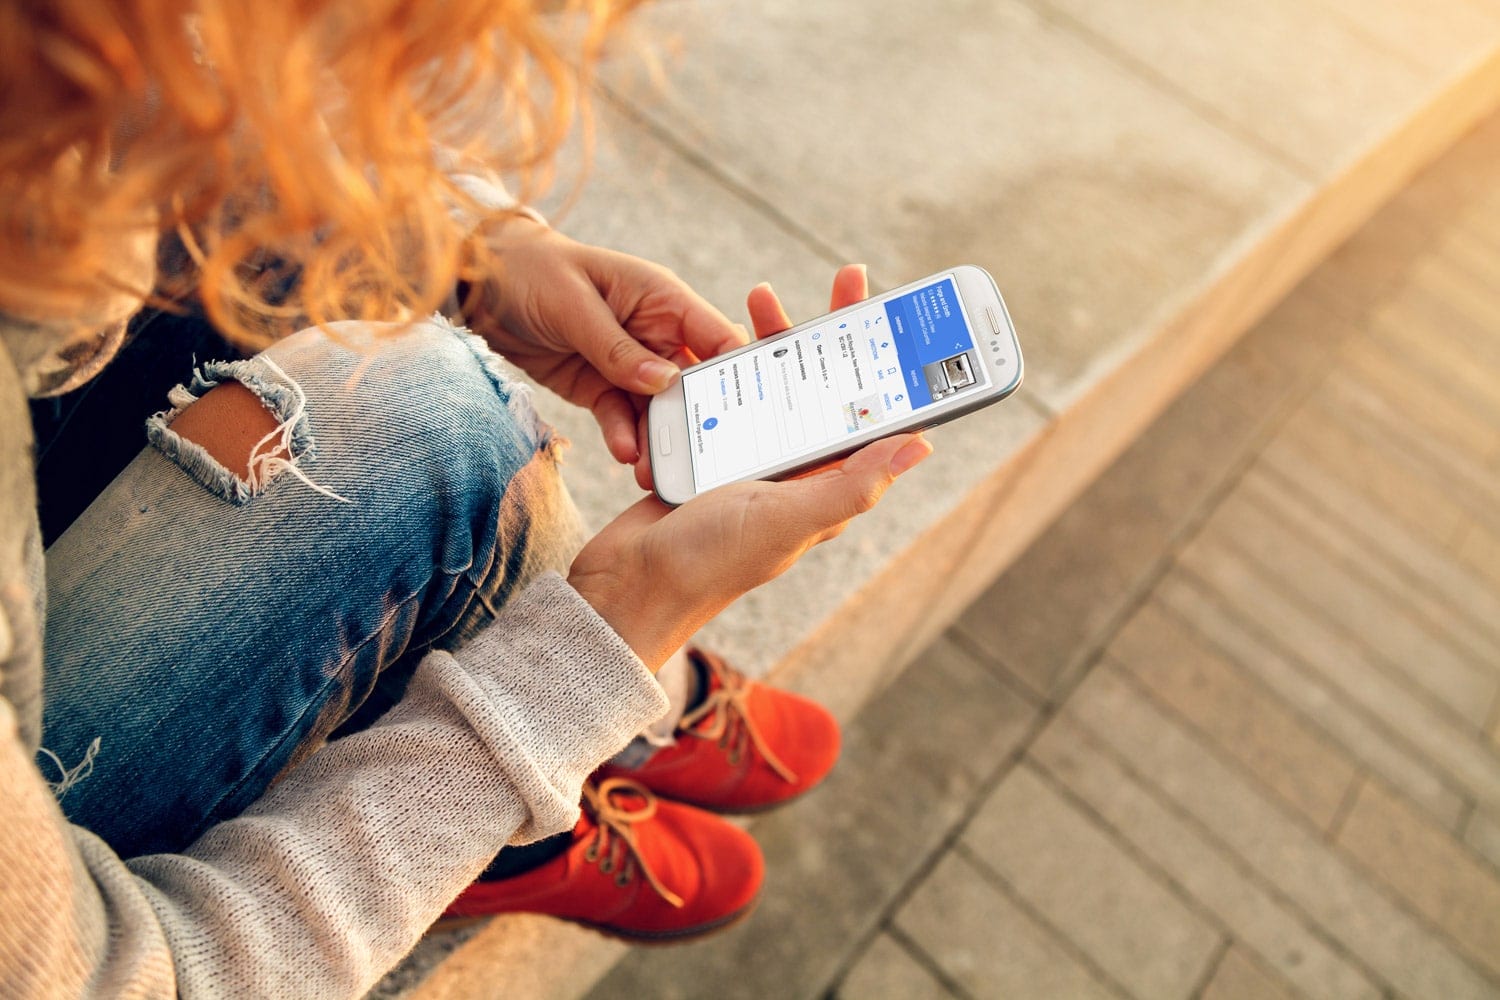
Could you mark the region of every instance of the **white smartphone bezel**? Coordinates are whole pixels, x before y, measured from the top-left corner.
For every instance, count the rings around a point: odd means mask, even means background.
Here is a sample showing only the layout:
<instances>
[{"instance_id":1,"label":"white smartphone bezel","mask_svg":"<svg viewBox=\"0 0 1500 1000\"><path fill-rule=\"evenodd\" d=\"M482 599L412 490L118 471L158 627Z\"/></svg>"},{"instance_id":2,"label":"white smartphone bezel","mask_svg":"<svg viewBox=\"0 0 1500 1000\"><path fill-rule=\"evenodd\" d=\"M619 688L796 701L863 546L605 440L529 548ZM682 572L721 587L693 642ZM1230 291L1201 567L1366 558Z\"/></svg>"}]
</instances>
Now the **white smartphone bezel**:
<instances>
[{"instance_id":1,"label":"white smartphone bezel","mask_svg":"<svg viewBox=\"0 0 1500 1000\"><path fill-rule=\"evenodd\" d=\"M834 461L879 438L930 427L1006 398L1018 389L1023 377L1023 360L1014 327L995 282L984 269L974 265L961 265L935 273L871 298L877 302L900 297L950 277L955 283L977 356L986 370L988 386L931 403L902 417L842 439L816 452L802 455L733 482L781 478ZM670 505L680 505L697 494L690 452L690 431L682 377L651 400L648 413L648 436L653 484L657 496ZM793 335L869 305L868 300L802 323L774 336L721 355L684 370L682 376Z\"/></svg>"}]
</instances>

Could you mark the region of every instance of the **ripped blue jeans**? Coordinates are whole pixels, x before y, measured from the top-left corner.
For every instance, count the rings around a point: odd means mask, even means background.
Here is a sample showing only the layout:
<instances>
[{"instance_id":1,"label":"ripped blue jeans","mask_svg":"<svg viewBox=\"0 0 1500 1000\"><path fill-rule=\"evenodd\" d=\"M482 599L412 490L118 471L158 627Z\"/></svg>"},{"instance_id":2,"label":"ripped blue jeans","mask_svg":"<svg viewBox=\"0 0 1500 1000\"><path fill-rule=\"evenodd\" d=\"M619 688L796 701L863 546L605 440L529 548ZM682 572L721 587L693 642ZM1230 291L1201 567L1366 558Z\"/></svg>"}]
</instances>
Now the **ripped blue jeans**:
<instances>
[{"instance_id":1,"label":"ripped blue jeans","mask_svg":"<svg viewBox=\"0 0 1500 1000\"><path fill-rule=\"evenodd\" d=\"M460 645L538 572L565 569L580 540L579 521L556 468L559 444L531 407L526 388L509 377L480 340L436 319L404 328L343 323L335 338L305 330L251 360L202 365L191 385L172 393L173 410L149 424L151 442L48 550L43 772L67 780L60 802L70 820L96 832L124 857L181 849L212 824L242 811L280 774L329 737L368 722L395 701L424 651ZM226 378L240 381L258 395L280 424L273 439L249 480L232 474L169 427L174 412Z\"/></svg>"}]
</instances>

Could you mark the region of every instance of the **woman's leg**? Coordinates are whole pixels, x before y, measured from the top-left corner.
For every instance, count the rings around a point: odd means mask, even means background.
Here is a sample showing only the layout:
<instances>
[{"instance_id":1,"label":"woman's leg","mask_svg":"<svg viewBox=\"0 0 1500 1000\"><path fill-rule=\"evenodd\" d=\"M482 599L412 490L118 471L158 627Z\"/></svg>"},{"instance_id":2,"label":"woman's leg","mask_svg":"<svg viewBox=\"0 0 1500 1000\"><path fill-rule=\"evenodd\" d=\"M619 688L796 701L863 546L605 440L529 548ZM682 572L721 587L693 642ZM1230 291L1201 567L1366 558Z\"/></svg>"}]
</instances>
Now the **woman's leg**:
<instances>
[{"instance_id":1,"label":"woman's leg","mask_svg":"<svg viewBox=\"0 0 1500 1000\"><path fill-rule=\"evenodd\" d=\"M520 386L508 380L476 339L434 320L400 331L347 324L337 329L342 344L314 330L300 334L247 361L209 370L193 387L198 395L224 378L242 381L273 412L293 462L260 466L267 482L251 484L166 427L49 550L44 745L69 770L91 759L61 799L69 818L103 836L124 856L182 848L213 822L241 811L285 768L336 730L367 700L387 704L422 650L458 645L493 616L510 595L543 569L564 569L577 543L577 520L556 471L555 447ZM369 699L383 675L386 699Z\"/></svg>"}]
</instances>

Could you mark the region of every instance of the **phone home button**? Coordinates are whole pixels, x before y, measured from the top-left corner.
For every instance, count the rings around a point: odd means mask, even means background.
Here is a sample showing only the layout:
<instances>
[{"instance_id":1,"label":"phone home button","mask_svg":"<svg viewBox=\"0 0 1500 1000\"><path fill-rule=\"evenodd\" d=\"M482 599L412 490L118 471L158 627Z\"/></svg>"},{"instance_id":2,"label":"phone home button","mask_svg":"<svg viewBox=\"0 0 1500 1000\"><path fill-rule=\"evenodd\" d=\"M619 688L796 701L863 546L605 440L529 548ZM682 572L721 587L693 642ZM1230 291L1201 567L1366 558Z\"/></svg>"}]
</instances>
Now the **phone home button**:
<instances>
[{"instance_id":1,"label":"phone home button","mask_svg":"<svg viewBox=\"0 0 1500 1000\"><path fill-rule=\"evenodd\" d=\"M657 452L663 456L670 455L672 442L671 440L670 427L663 426L657 429Z\"/></svg>"}]
</instances>

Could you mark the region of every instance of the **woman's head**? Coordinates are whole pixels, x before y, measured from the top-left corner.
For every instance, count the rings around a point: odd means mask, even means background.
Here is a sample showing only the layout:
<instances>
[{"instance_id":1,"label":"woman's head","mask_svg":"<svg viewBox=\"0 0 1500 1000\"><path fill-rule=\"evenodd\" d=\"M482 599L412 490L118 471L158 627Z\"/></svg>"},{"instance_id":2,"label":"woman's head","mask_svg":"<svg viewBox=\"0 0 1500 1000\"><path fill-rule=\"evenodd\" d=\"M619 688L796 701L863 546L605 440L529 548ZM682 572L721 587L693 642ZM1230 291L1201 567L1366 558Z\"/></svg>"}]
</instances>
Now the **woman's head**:
<instances>
[{"instance_id":1,"label":"woman's head","mask_svg":"<svg viewBox=\"0 0 1500 1000\"><path fill-rule=\"evenodd\" d=\"M555 150L576 109L581 75L629 0L254 0L20 0L0 5L0 310L20 316L68 320L98 296L146 293L119 256L146 228L179 235L205 305L222 327L248 341L274 329L276 315L328 319L432 308L454 276L463 234L451 210L461 197L446 180L436 146L454 148L493 166L534 177ZM289 265L302 273L279 312L268 304L284 294Z\"/></svg>"}]
</instances>

